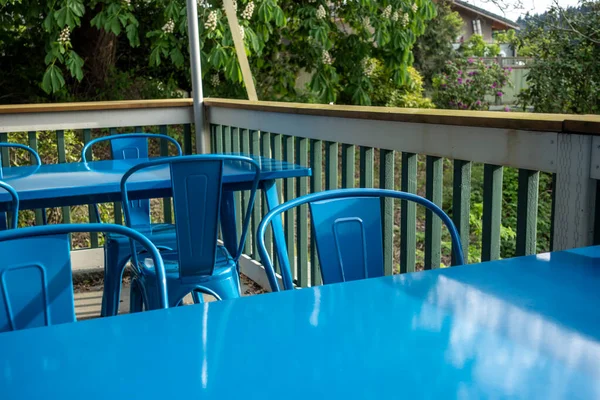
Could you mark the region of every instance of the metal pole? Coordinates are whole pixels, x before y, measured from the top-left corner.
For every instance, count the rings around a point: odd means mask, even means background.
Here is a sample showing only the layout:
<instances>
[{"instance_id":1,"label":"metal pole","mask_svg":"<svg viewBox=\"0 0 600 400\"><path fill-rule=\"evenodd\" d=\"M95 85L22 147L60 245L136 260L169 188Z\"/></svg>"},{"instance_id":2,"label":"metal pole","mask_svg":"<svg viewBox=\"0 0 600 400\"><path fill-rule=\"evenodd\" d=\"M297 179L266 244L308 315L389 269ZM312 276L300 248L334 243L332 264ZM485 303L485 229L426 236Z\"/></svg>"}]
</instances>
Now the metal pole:
<instances>
[{"instance_id":1,"label":"metal pole","mask_svg":"<svg viewBox=\"0 0 600 400\"><path fill-rule=\"evenodd\" d=\"M210 150L208 136L208 132L205 128L205 122L203 104L203 98L202 81L200 57L199 34L198 23L197 0L186 0L188 23L189 46L191 67L193 107L196 138L196 149L198 154L208 153Z\"/></svg>"}]
</instances>

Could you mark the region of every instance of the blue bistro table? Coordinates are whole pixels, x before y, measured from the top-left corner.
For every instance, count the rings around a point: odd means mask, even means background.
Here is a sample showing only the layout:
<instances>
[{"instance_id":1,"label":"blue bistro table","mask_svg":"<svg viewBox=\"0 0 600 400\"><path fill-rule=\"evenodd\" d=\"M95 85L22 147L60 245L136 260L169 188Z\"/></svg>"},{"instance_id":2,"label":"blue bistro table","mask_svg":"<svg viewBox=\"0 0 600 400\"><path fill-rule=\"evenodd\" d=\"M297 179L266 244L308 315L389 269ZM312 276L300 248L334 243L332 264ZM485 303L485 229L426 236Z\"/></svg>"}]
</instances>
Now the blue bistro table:
<instances>
[{"instance_id":1,"label":"blue bistro table","mask_svg":"<svg viewBox=\"0 0 600 400\"><path fill-rule=\"evenodd\" d=\"M600 247L582 249L339 284L81 322L0 334L0 396L4 399L163 399L486 399L599 399L600 391Z\"/></svg>"},{"instance_id":2,"label":"blue bistro table","mask_svg":"<svg viewBox=\"0 0 600 400\"><path fill-rule=\"evenodd\" d=\"M19 196L21 209L68 206L117 201L121 201L120 181L125 172L135 165L149 160L139 159L137 160L114 160L29 166L4 168L2 179L16 190ZM233 192L250 188L254 174L248 166L228 160L225 164L223 180L224 188L222 203L221 219L223 226L224 243L232 255L236 252L236 219ZM311 176L311 168L263 157L248 155L259 162L261 168L260 189L265 190L267 206L271 209L279 204L279 197L277 192L276 179ZM133 175L127 186L131 199L168 197L171 193L168 165L141 171ZM0 190L0 211L6 211L10 200L8 193ZM274 226L274 240L284 240L280 219Z\"/></svg>"}]
</instances>

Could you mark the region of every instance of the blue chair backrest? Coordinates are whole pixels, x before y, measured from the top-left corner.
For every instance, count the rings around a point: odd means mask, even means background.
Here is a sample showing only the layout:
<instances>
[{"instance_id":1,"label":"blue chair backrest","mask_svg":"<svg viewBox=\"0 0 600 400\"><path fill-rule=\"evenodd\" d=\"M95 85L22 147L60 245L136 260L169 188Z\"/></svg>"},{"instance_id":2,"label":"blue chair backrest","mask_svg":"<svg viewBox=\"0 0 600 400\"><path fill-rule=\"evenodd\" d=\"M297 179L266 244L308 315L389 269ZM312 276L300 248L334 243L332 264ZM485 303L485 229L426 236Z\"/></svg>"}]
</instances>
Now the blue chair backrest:
<instances>
[{"instance_id":1,"label":"blue chair backrest","mask_svg":"<svg viewBox=\"0 0 600 400\"><path fill-rule=\"evenodd\" d=\"M83 162L87 162L88 155L92 157L91 150L94 145L98 143L108 141L110 144L112 159L117 160L148 158L148 139L156 139L173 144L176 149L178 157L182 155L182 149L178 142L174 139L166 135L159 134L137 133L131 133L127 134L121 134L102 137L92 140L83 147L81 155ZM131 222L133 227L145 226L150 224L150 201L146 199L130 201ZM100 212L96 212L98 218Z\"/></svg>"},{"instance_id":2,"label":"blue chair backrest","mask_svg":"<svg viewBox=\"0 0 600 400\"><path fill-rule=\"evenodd\" d=\"M33 165L41 165L41 160L37 152L33 149L27 146L20 144L16 143L0 142L0 148L6 148L21 149L26 151L30 153ZM7 230L7 218L6 213L2 212L0 214L0 230ZM3 176L3 164L2 155L0 151L0 180ZM13 199L13 203L12 208L14 213L15 207L15 195L13 195L14 190L11 191L4 186L3 187L10 192ZM12 225L16 226L16 221L15 214ZM17 207L16 211L18 214L18 197L17 200Z\"/></svg>"},{"instance_id":3,"label":"blue chair backrest","mask_svg":"<svg viewBox=\"0 0 600 400\"><path fill-rule=\"evenodd\" d=\"M437 205L426 199L410 193L381 189L341 189L306 195L282 204L269 212L259 225L257 236L257 244L259 255L267 273L272 290L277 291L279 288L272 262L267 252L264 240L265 232L273 217L295 207L308 203L311 211L312 231L315 238L323 282L327 284L383 276L384 274L382 227L382 210L381 203L384 198L393 198L415 202L424 206L440 217L450 232L455 256L459 265L465 263L459 235L452 221ZM285 289L293 289L293 284L290 266L280 262Z\"/></svg>"},{"instance_id":4,"label":"blue chair backrest","mask_svg":"<svg viewBox=\"0 0 600 400\"><path fill-rule=\"evenodd\" d=\"M245 242L260 176L260 168L257 162L247 157L228 155L197 155L153 160L133 167L122 177L121 184L125 222L130 227L130 210L127 191L127 179L136 172L146 168L166 165L170 165L171 185L173 198L180 273L181 278L211 275L214 270L223 182L223 174L226 163L234 163L248 170L253 177L247 208L235 259L237 261Z\"/></svg>"},{"instance_id":5,"label":"blue chair backrest","mask_svg":"<svg viewBox=\"0 0 600 400\"><path fill-rule=\"evenodd\" d=\"M162 259L157 249L148 239L138 232L122 226L107 224L66 224L30 227L0 232L0 311L0 332L24 329L71 322L75 321L70 252L70 243L68 233L77 232L110 232L127 236L140 243L150 253L157 271L160 308L167 308L166 276Z\"/></svg>"}]
</instances>

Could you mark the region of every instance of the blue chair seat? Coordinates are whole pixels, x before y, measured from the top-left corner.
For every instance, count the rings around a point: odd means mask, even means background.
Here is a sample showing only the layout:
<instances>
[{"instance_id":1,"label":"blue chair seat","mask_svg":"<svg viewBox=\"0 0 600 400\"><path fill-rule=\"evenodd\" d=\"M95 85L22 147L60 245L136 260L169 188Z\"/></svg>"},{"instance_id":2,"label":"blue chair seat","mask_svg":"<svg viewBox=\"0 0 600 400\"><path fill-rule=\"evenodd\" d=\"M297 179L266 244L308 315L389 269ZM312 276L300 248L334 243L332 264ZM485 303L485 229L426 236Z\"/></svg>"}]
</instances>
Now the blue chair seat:
<instances>
[{"instance_id":1,"label":"blue chair seat","mask_svg":"<svg viewBox=\"0 0 600 400\"><path fill-rule=\"evenodd\" d=\"M195 303L202 303L202 293L218 294L219 299L235 298L239 297L240 288L236 260L229 253L225 247L219 245L217 248L213 273L209 275L204 275L196 277L192 280L186 282L186 279L181 277L180 271L179 254L175 251L164 251L160 253L163 260L165 268L169 302L170 306L175 306L179 304L185 295L192 293ZM148 285L152 286L156 284L155 279L153 258L146 257L138 261L144 266L146 274L145 279ZM135 305L136 300L132 297Z\"/></svg>"}]
</instances>

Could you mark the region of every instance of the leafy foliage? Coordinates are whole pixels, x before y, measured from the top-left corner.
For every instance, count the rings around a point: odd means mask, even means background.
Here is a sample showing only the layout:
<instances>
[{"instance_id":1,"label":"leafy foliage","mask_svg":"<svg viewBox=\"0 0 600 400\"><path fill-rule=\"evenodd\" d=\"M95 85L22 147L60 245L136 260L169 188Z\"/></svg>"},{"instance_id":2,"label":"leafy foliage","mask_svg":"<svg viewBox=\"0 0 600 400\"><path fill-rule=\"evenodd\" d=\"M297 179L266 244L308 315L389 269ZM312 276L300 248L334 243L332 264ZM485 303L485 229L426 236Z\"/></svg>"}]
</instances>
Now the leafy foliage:
<instances>
[{"instance_id":1,"label":"leafy foliage","mask_svg":"<svg viewBox=\"0 0 600 400\"><path fill-rule=\"evenodd\" d=\"M375 68L372 77L373 91L368 94L372 99L372 104L376 106L413 108L434 108L435 106L429 98L424 97L423 80L418 71L413 67L408 67L409 78L408 82L402 86L397 86L390 82L391 77L386 71L378 62L375 61Z\"/></svg>"},{"instance_id":2,"label":"leafy foliage","mask_svg":"<svg viewBox=\"0 0 600 400\"><path fill-rule=\"evenodd\" d=\"M485 96L495 96L500 97L504 94L503 88L510 83L508 76L511 68L502 68L497 63L485 64L482 59L469 58L447 62L443 73L434 77L433 84L434 89L433 98L434 102L439 108L473 110L487 110L490 105Z\"/></svg>"},{"instance_id":3,"label":"leafy foliage","mask_svg":"<svg viewBox=\"0 0 600 400\"><path fill-rule=\"evenodd\" d=\"M317 101L372 105L371 95L374 90L369 60L377 59L394 86L399 87L409 82L408 68L413 62L412 48L418 36L424 32L427 22L435 16L435 8L431 0L304 0L239 0L236 6L246 50L261 99L297 100L302 94L296 83L299 74L304 71L310 75L309 92ZM67 100L77 85L84 85L88 95L96 89L107 89L104 84L109 77L118 76L119 71L112 71L117 62L123 65L119 72L131 71L138 77L159 76L161 80L175 80L180 88L189 91L187 19L185 0L159 0L151 2L124 0L55 0L40 3L29 0L0 0L4 11L0 19L0 44L7 42L15 66L22 66L18 53L31 46L34 58L42 54L45 70L39 71L39 59L27 67L27 86L37 81L44 92ZM202 66L206 84L205 93L212 96L244 97L241 73L221 0L199 0L199 17ZM100 51L106 51L106 67L96 61L93 56ZM127 50L123 56L116 57L117 45ZM85 83L88 75L95 72L100 78Z\"/></svg>"},{"instance_id":4,"label":"leafy foliage","mask_svg":"<svg viewBox=\"0 0 600 400\"><path fill-rule=\"evenodd\" d=\"M562 10L554 6L546 13L545 18L529 23L524 34L524 39L530 43L536 58L527 77L528 88L520 93L519 100L522 107L533 106L535 112L556 113L596 114L600 112L600 39L600 2L583 3L580 9Z\"/></svg>"},{"instance_id":5,"label":"leafy foliage","mask_svg":"<svg viewBox=\"0 0 600 400\"><path fill-rule=\"evenodd\" d=\"M458 50L460 54L464 57L494 57L500 54L500 47L495 43L489 44L485 42L482 36L477 34L470 37L470 38L462 43Z\"/></svg>"}]
</instances>

